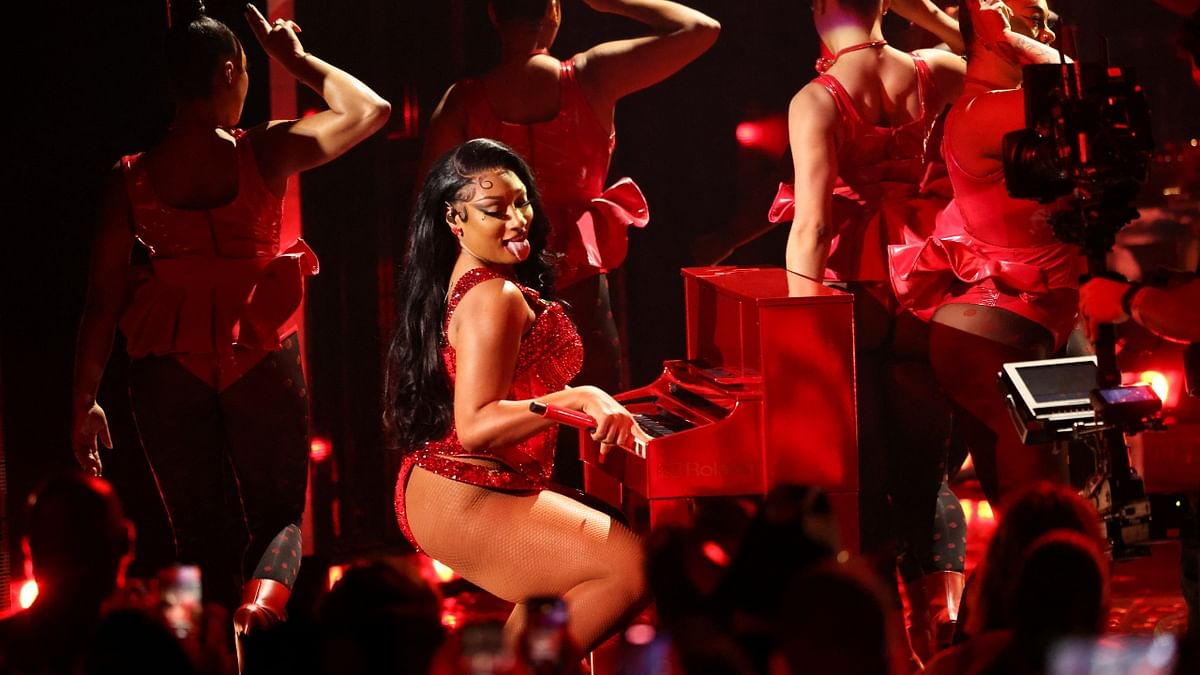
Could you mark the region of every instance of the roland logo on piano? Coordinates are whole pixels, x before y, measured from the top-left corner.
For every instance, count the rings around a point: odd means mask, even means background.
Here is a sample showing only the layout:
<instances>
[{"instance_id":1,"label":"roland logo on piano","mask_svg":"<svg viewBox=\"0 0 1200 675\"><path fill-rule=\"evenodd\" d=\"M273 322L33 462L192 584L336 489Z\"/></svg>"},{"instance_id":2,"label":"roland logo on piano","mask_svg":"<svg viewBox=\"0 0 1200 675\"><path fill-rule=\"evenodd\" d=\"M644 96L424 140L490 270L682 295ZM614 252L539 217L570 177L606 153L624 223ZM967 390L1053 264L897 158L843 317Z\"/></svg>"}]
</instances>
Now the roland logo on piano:
<instances>
[{"instance_id":1,"label":"roland logo on piano","mask_svg":"<svg viewBox=\"0 0 1200 675\"><path fill-rule=\"evenodd\" d=\"M711 462L689 461L669 461L659 464L659 476L673 478L693 478L742 477L755 475L762 468L758 462Z\"/></svg>"}]
</instances>

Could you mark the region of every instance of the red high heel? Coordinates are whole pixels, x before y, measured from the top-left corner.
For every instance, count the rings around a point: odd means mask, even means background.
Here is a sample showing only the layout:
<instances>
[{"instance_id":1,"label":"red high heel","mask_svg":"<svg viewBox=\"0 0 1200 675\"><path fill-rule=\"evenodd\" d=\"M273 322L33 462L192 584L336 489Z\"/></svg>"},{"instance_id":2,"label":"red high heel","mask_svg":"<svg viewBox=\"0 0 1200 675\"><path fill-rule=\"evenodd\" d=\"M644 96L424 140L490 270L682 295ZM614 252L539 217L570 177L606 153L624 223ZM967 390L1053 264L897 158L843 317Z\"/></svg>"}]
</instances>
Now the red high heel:
<instances>
[{"instance_id":1,"label":"red high heel","mask_svg":"<svg viewBox=\"0 0 1200 675\"><path fill-rule=\"evenodd\" d=\"M290 595L290 588L275 580L260 578L253 578L243 586L243 604L233 613L233 622L238 663L240 673L245 671L245 658L243 640L244 636L270 628L286 620L286 605Z\"/></svg>"},{"instance_id":2,"label":"red high heel","mask_svg":"<svg viewBox=\"0 0 1200 675\"><path fill-rule=\"evenodd\" d=\"M911 609L909 634L914 650L924 661L928 661L934 654L950 646L954 633L965 579L961 572L945 571L926 575L918 581L905 585Z\"/></svg>"}]
</instances>

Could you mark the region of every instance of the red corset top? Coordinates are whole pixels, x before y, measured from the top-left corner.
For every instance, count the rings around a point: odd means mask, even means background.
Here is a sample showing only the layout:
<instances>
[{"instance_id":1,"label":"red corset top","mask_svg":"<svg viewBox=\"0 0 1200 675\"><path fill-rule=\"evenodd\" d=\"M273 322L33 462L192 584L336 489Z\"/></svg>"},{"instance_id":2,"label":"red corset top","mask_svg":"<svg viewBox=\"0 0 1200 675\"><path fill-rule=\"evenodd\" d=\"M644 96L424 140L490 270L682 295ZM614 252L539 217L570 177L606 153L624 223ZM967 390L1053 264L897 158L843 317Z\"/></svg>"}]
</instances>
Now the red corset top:
<instances>
[{"instance_id":1,"label":"red corset top","mask_svg":"<svg viewBox=\"0 0 1200 675\"><path fill-rule=\"evenodd\" d=\"M932 89L932 80L928 66L922 58L916 55L910 55L914 63L919 111L917 116L909 122L894 127L869 124L862 118L851 96L835 77L824 73L813 79L829 92L841 116L844 135L838 158L838 185L854 189L867 185L896 181L917 185L924 176L926 159L926 144L938 113L927 109L927 98Z\"/></svg>"},{"instance_id":2,"label":"red corset top","mask_svg":"<svg viewBox=\"0 0 1200 675\"><path fill-rule=\"evenodd\" d=\"M280 236L283 200L269 189L259 172L253 149L241 130L234 130L238 192L231 202L211 209L182 209L163 203L153 186L143 153L122 158L125 187L130 203L135 235L150 250L152 265L140 272L136 288L119 319L130 356L177 354L230 354L236 346L260 350L278 350L281 338L293 330L290 319L302 300L303 277L318 273L317 256L299 239L281 253Z\"/></svg>"},{"instance_id":3,"label":"red corset top","mask_svg":"<svg viewBox=\"0 0 1200 675\"><path fill-rule=\"evenodd\" d=\"M133 213L137 237L156 258L175 258L197 256L230 258L273 257L279 252L283 199L272 192L261 176L252 147L244 138L244 130L233 130L236 141L238 193L229 203L210 209L186 209L169 206L159 198L146 168L145 153L124 157L122 163L125 173L126 187Z\"/></svg>"},{"instance_id":4,"label":"red corset top","mask_svg":"<svg viewBox=\"0 0 1200 675\"><path fill-rule=\"evenodd\" d=\"M579 372L583 361L582 342L574 326L559 303L542 300L536 291L517 284L536 315L533 325L521 339L512 382L507 398L511 400L531 399L563 389ZM476 456L483 454L500 461L537 483L548 481L552 471L557 428L550 427L512 447L488 453L470 453ZM475 268L463 274L454 286L449 297L443 331L443 360L453 387L456 376L455 349L449 344L447 333L454 312L464 296L479 283L494 279L505 279L516 282L486 268ZM424 455L434 453L445 456L462 456L466 454L453 426L445 438L426 444L419 452Z\"/></svg>"},{"instance_id":5,"label":"red corset top","mask_svg":"<svg viewBox=\"0 0 1200 675\"><path fill-rule=\"evenodd\" d=\"M829 93L837 109L843 134L838 152L838 175L832 199L834 236L827 261L826 278L830 280L880 281L888 278L887 246L921 241L932 232L934 216L945 200L925 190L934 174L926 150L939 111L929 109L927 102L935 90L928 64L920 57L910 53L915 69L919 113L910 121L894 127L869 124L860 114L851 95L835 77L824 72L813 80ZM794 184L784 183L780 187L768 215L771 222L790 222L795 215ZM865 43L854 48L876 47L878 43Z\"/></svg>"}]
</instances>

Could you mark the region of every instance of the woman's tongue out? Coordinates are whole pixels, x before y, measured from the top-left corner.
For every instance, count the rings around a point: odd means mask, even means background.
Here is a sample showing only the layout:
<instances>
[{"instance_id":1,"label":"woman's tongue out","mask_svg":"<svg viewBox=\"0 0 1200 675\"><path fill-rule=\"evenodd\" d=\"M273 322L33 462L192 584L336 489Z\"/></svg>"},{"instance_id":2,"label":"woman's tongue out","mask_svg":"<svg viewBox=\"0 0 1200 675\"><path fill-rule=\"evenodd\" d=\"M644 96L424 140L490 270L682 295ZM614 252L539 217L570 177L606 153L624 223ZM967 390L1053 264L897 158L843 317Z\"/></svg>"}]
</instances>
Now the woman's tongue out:
<instances>
[{"instance_id":1,"label":"woman's tongue out","mask_svg":"<svg viewBox=\"0 0 1200 675\"><path fill-rule=\"evenodd\" d=\"M527 238L526 239L511 240L504 243L504 248L521 262L527 259L531 250L531 246Z\"/></svg>"}]
</instances>

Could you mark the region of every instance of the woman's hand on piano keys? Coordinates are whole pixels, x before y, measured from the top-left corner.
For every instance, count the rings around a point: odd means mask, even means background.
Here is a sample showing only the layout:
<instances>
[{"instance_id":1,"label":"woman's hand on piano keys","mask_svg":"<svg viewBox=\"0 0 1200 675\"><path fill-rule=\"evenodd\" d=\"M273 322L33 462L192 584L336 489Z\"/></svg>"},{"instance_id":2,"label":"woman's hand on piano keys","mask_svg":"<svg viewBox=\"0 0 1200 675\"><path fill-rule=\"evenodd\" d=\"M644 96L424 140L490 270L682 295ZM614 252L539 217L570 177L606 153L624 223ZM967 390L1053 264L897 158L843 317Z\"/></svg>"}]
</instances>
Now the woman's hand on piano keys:
<instances>
[{"instance_id":1,"label":"woman's hand on piano keys","mask_svg":"<svg viewBox=\"0 0 1200 675\"><path fill-rule=\"evenodd\" d=\"M604 457L613 446L619 446L633 451L636 441L647 442L650 437L638 425L631 413L608 394L596 387L584 386L573 389L580 397L580 409L594 418L598 424L590 437L600 443L600 455Z\"/></svg>"}]
</instances>

